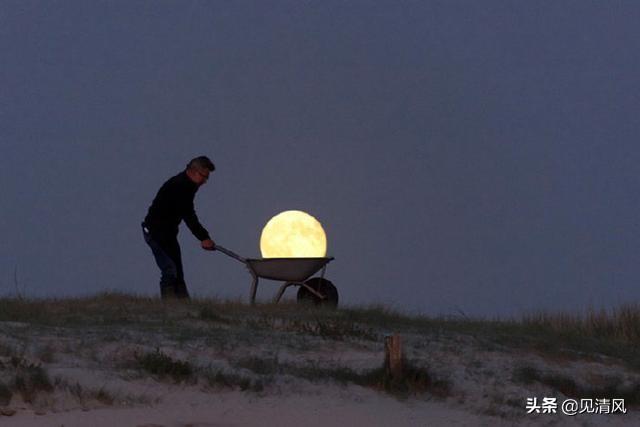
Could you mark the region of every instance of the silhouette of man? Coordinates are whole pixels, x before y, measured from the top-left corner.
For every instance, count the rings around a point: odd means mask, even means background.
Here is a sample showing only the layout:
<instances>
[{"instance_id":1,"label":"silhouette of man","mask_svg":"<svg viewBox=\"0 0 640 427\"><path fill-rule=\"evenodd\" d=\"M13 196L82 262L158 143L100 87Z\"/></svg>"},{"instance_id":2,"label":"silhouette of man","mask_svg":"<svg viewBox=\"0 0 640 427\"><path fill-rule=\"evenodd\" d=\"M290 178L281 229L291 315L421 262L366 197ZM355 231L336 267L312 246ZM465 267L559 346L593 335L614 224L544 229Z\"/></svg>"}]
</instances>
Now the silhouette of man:
<instances>
[{"instance_id":1,"label":"silhouette of man","mask_svg":"<svg viewBox=\"0 0 640 427\"><path fill-rule=\"evenodd\" d=\"M161 271L160 288L162 298L189 298L189 294L185 283L180 248L177 238L179 225L182 220L186 223L191 232L201 243L201 247L206 250L215 250L215 244L208 232L200 223L195 212L193 201L198 188L206 183L211 172L215 171L215 166L207 156L200 156L191 160L184 171L170 178L162 185L154 199L142 224L144 239L151 249L157 264Z\"/></svg>"}]
</instances>

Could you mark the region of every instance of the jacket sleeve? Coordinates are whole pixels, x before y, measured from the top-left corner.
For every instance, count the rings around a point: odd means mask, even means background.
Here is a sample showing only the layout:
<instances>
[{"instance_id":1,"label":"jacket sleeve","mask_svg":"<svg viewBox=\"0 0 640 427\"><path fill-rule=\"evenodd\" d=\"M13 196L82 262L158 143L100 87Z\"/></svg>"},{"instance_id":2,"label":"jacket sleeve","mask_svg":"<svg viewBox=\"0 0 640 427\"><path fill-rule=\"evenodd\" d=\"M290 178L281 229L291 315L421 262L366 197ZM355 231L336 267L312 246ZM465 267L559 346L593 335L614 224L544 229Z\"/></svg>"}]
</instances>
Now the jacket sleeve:
<instances>
[{"instance_id":1,"label":"jacket sleeve","mask_svg":"<svg viewBox=\"0 0 640 427\"><path fill-rule=\"evenodd\" d=\"M201 225L197 216L194 209L193 200L191 199L187 204L183 219L194 236L201 241L206 240L211 238L207 230Z\"/></svg>"}]
</instances>

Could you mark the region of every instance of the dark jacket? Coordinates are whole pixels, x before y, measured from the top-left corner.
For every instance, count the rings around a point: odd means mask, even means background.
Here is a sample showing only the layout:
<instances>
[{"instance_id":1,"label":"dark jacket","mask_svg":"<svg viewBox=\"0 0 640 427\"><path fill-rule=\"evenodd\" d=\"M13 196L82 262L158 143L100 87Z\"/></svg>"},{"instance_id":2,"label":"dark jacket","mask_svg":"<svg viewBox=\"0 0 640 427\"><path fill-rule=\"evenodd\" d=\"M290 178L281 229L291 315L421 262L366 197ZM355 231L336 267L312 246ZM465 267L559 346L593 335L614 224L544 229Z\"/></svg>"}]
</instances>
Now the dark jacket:
<instances>
[{"instance_id":1,"label":"dark jacket","mask_svg":"<svg viewBox=\"0 0 640 427\"><path fill-rule=\"evenodd\" d=\"M195 212L193 203L195 195L198 189L198 185L191 180L184 171L165 182L159 190L150 207L143 223L153 237L159 238L166 237L175 237L178 232L178 226L183 219L195 237L202 241L210 238L209 233L200 223Z\"/></svg>"}]
</instances>

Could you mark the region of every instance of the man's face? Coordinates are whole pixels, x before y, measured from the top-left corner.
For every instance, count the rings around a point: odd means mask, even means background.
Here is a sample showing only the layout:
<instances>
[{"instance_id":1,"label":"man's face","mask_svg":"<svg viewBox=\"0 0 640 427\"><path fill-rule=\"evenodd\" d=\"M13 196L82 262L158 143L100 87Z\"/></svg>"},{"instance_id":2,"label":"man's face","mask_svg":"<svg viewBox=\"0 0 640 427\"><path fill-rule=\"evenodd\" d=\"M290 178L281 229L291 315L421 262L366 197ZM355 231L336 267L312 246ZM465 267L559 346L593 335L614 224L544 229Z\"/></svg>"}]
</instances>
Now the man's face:
<instances>
[{"instance_id":1,"label":"man's face","mask_svg":"<svg viewBox=\"0 0 640 427\"><path fill-rule=\"evenodd\" d=\"M206 183L209 178L210 172L209 170L198 168L194 168L192 171L192 178L195 183L199 186L200 186Z\"/></svg>"}]
</instances>

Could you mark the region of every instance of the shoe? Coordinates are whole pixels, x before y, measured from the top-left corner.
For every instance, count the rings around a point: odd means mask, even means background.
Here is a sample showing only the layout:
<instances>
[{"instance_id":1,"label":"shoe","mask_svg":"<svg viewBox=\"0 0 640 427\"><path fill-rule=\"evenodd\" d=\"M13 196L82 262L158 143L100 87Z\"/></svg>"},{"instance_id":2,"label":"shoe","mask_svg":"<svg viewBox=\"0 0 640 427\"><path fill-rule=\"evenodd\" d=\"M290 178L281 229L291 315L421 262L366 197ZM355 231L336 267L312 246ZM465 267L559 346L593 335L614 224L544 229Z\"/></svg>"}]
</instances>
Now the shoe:
<instances>
[{"instance_id":1,"label":"shoe","mask_svg":"<svg viewBox=\"0 0 640 427\"><path fill-rule=\"evenodd\" d=\"M176 284L175 289L175 297L179 299L190 299L190 296L187 290L185 282L181 282Z\"/></svg>"}]
</instances>

